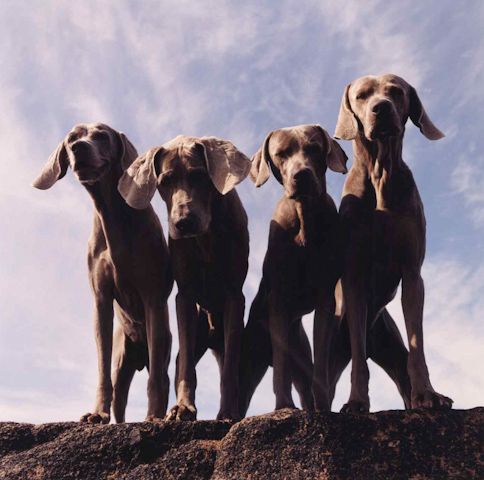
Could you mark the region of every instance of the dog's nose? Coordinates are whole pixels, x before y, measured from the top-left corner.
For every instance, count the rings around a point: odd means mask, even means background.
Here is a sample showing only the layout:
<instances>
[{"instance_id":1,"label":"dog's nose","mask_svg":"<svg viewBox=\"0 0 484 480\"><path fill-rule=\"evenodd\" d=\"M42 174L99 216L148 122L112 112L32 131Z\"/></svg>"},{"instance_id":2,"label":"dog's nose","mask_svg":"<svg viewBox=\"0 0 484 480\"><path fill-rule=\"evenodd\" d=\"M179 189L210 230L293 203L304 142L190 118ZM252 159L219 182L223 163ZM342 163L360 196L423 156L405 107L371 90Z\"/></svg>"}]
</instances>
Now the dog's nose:
<instances>
[{"instance_id":1,"label":"dog's nose","mask_svg":"<svg viewBox=\"0 0 484 480\"><path fill-rule=\"evenodd\" d=\"M303 168L294 173L293 177L295 182L298 187L301 186L301 187L309 185L312 179L312 173L311 169L307 168Z\"/></svg>"},{"instance_id":2,"label":"dog's nose","mask_svg":"<svg viewBox=\"0 0 484 480\"><path fill-rule=\"evenodd\" d=\"M178 231L183 235L188 235L193 234L197 232L197 222L196 218L192 215L188 215L188 216L182 218L177 221L175 225Z\"/></svg>"},{"instance_id":3,"label":"dog's nose","mask_svg":"<svg viewBox=\"0 0 484 480\"><path fill-rule=\"evenodd\" d=\"M382 115L389 114L391 111L392 105L389 101L385 100L382 100L374 105L372 108L372 112L378 115Z\"/></svg>"},{"instance_id":4,"label":"dog's nose","mask_svg":"<svg viewBox=\"0 0 484 480\"><path fill-rule=\"evenodd\" d=\"M74 169L77 170L90 167L90 147L85 142L79 141L72 144L70 148L75 158L75 164Z\"/></svg>"},{"instance_id":5,"label":"dog's nose","mask_svg":"<svg viewBox=\"0 0 484 480\"><path fill-rule=\"evenodd\" d=\"M85 142L79 141L77 142L76 142L71 145L71 149L74 154L78 154L84 152L86 152L88 148L88 146Z\"/></svg>"}]
</instances>

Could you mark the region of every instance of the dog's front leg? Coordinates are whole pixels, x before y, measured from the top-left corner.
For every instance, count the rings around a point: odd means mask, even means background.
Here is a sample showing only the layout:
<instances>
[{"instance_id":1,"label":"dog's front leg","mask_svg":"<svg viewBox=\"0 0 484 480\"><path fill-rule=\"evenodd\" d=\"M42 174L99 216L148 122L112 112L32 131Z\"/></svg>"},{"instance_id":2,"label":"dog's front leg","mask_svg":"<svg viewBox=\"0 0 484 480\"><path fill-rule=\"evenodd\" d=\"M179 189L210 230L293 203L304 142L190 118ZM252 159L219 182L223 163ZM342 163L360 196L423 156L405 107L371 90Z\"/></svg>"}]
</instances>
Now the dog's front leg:
<instances>
[{"instance_id":1,"label":"dog's front leg","mask_svg":"<svg viewBox=\"0 0 484 480\"><path fill-rule=\"evenodd\" d=\"M94 322L95 336L98 358L98 383L95 408L93 412L87 413L81 417L81 422L98 423L108 424L110 420L110 410L112 398L111 363L113 336L113 299L101 294L96 297L94 316Z\"/></svg>"},{"instance_id":2,"label":"dog's front leg","mask_svg":"<svg viewBox=\"0 0 484 480\"><path fill-rule=\"evenodd\" d=\"M349 274L345 274L342 279L343 288L346 305L346 316L348 324L350 340L352 365L351 376L351 387L350 396L348 402L342 407L341 412L352 413L363 413L369 411L369 397L368 392L369 372L366 357L366 340L367 318L367 310L364 279L365 278L362 272L353 271Z\"/></svg>"},{"instance_id":3,"label":"dog's front leg","mask_svg":"<svg viewBox=\"0 0 484 480\"><path fill-rule=\"evenodd\" d=\"M316 410L329 411L331 407L331 400L329 377L329 372L330 352L331 342L336 329L336 324L334 316L335 308L335 300L331 290L329 290L330 295L325 295L320 298L316 307L314 318L313 338L314 350L314 362L313 389L314 403Z\"/></svg>"},{"instance_id":4,"label":"dog's front leg","mask_svg":"<svg viewBox=\"0 0 484 480\"><path fill-rule=\"evenodd\" d=\"M291 317L287 307L286 303L280 294L272 292L269 297L269 325L273 354L273 388L276 399L276 410L287 408L295 408L291 394L292 382L289 346L289 334Z\"/></svg>"},{"instance_id":5,"label":"dog's front leg","mask_svg":"<svg viewBox=\"0 0 484 480\"><path fill-rule=\"evenodd\" d=\"M411 385L411 402L412 408L451 408L453 401L449 398L434 391L430 381L429 374L425 359L423 341L423 322L424 288L423 280L420 273L405 269L402 276L402 307L406 325L409 346L408 369Z\"/></svg>"},{"instance_id":6,"label":"dog's front leg","mask_svg":"<svg viewBox=\"0 0 484 480\"><path fill-rule=\"evenodd\" d=\"M172 337L170 332L168 310L167 304L160 301L155 300L147 304L146 311L146 320L147 338L149 357L149 375L147 391L148 395L148 408L146 420L151 421L158 419L163 419L166 413L169 391L169 386L168 367L170 359Z\"/></svg>"},{"instance_id":7,"label":"dog's front leg","mask_svg":"<svg viewBox=\"0 0 484 480\"><path fill-rule=\"evenodd\" d=\"M176 297L176 302L177 320L179 336L179 354L177 360L176 389L177 399L177 403L169 412L167 416L167 420L196 420L197 412L195 405L195 392L197 382L195 364L195 349L197 336L198 314L196 303L192 295L186 292L179 291Z\"/></svg>"},{"instance_id":8,"label":"dog's front leg","mask_svg":"<svg viewBox=\"0 0 484 480\"><path fill-rule=\"evenodd\" d=\"M235 294L229 295L225 303L224 314L224 359L221 377L221 398L220 409L216 419L240 419L239 398L239 371L241 344L244 325L243 321L245 306L245 298L241 291Z\"/></svg>"}]
</instances>

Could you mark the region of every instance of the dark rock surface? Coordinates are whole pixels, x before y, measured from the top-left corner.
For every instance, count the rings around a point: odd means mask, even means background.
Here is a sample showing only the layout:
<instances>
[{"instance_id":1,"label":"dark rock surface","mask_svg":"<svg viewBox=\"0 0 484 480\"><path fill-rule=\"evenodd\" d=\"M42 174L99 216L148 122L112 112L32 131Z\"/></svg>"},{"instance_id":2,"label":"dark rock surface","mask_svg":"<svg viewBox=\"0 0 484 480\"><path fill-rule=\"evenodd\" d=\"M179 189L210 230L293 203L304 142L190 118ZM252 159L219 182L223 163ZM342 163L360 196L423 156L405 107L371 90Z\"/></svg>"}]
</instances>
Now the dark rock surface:
<instances>
[{"instance_id":1,"label":"dark rock surface","mask_svg":"<svg viewBox=\"0 0 484 480\"><path fill-rule=\"evenodd\" d=\"M140 423L101 426L72 423L57 423L40 425L0 423L0 479L124 479L217 479L222 480L239 479L391 479L484 478L484 407L470 410L434 411L393 411L357 416L330 413L321 414L284 410L272 414L248 418L238 423L207 421L192 422Z\"/></svg>"}]
</instances>

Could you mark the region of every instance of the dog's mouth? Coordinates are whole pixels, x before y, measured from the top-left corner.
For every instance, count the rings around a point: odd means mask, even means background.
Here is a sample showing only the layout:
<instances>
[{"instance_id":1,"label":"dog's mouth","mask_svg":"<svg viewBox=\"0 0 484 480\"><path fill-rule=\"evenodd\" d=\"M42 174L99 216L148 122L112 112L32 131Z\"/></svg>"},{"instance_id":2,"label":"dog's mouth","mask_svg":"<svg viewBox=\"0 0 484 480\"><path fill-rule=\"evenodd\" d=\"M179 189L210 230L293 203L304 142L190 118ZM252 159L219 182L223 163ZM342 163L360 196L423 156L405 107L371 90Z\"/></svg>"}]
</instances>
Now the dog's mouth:
<instances>
[{"instance_id":1,"label":"dog's mouth","mask_svg":"<svg viewBox=\"0 0 484 480\"><path fill-rule=\"evenodd\" d=\"M292 200L309 200L315 198L316 198L317 195L313 192L312 193L306 192L295 192L293 193L287 194L287 197Z\"/></svg>"},{"instance_id":2,"label":"dog's mouth","mask_svg":"<svg viewBox=\"0 0 484 480\"><path fill-rule=\"evenodd\" d=\"M289 199L296 200L309 200L318 197L321 193L321 187L315 181L311 179L311 181L305 182L295 182L286 189L286 195Z\"/></svg>"},{"instance_id":3,"label":"dog's mouth","mask_svg":"<svg viewBox=\"0 0 484 480\"><path fill-rule=\"evenodd\" d=\"M204 228L201 221L194 215L190 215L174 222L170 222L170 237L174 239L179 239L199 237L207 232L208 226Z\"/></svg>"},{"instance_id":4,"label":"dog's mouth","mask_svg":"<svg viewBox=\"0 0 484 480\"><path fill-rule=\"evenodd\" d=\"M105 162L102 166L98 167L85 167L85 166L78 168L74 168L74 172L81 183L82 184L91 185L99 181L106 173L109 169L109 163Z\"/></svg>"},{"instance_id":5,"label":"dog's mouth","mask_svg":"<svg viewBox=\"0 0 484 480\"><path fill-rule=\"evenodd\" d=\"M382 140L393 137L398 137L401 133L401 128L393 122L389 123L385 121L386 122L377 122L373 127L370 132L369 136L369 140L373 141L378 140Z\"/></svg>"}]
</instances>

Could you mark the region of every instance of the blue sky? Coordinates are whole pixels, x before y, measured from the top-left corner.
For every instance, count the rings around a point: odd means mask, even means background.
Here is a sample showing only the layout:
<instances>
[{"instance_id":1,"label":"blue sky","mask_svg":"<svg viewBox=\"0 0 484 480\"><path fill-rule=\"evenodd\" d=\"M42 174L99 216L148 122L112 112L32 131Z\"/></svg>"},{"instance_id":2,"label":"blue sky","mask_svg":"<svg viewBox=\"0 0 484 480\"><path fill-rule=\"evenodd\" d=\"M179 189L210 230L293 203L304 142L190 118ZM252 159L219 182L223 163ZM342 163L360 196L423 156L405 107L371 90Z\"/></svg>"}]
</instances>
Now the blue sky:
<instances>
[{"instance_id":1,"label":"blue sky","mask_svg":"<svg viewBox=\"0 0 484 480\"><path fill-rule=\"evenodd\" d=\"M425 205L427 220L427 257L423 271L426 284L425 335L427 357L434 387L455 400L455 408L468 408L483 403L484 293L484 4L477 0L459 4L449 1L286 1L272 2L118 1L94 2L42 1L18 2L5 0L0 3L0 64L2 70L0 96L0 142L2 148L0 200L0 420L31 421L76 420L93 406L96 381L96 355L91 321L92 299L87 280L86 247L92 220L91 200L71 172L47 193L32 189L29 185L60 140L78 122L102 121L125 132L140 153L177 135L213 135L231 140L250 157L271 129L303 123L318 123L333 134L341 95L347 83L364 74L396 73L416 87L431 119L447 136L439 142L429 142L409 123L404 144L404 157L411 167ZM247 311L259 281L270 216L282 189L273 179L258 191L248 180L237 187L249 216L251 239L250 269L245 288ZM218 410L218 372L214 358L208 353L199 365L197 399L199 418L213 418ZM402 408L395 387L377 367L371 367L370 391L372 410ZM126 417L131 421L144 419L146 408L146 375L142 372L133 382ZM257 392L249 414L273 410L271 375L267 375ZM339 384L333 409L338 410L350 391L348 371ZM344 176L329 172L327 185L338 203ZM399 296L390 308L401 328L403 324ZM157 196L153 204L166 226L165 207ZM177 347L173 297L170 306L175 355ZM351 143L342 141L342 146L351 157ZM312 318L303 321L311 335Z\"/></svg>"}]
</instances>

